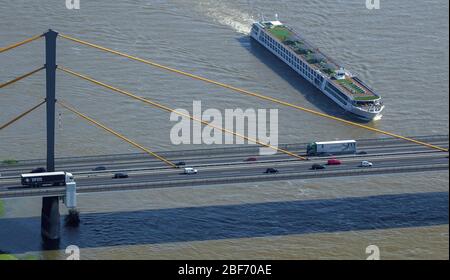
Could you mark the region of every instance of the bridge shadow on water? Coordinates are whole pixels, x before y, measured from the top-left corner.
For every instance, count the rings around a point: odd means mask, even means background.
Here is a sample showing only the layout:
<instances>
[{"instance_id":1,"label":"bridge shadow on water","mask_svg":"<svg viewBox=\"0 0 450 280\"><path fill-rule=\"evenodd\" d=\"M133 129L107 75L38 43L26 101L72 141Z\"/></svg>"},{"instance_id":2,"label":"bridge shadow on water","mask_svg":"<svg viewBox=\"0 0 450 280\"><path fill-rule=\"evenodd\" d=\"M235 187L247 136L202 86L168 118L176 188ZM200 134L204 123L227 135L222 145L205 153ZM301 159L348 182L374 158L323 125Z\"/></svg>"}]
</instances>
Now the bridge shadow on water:
<instances>
[{"instance_id":1,"label":"bridge shadow on water","mask_svg":"<svg viewBox=\"0 0 450 280\"><path fill-rule=\"evenodd\" d=\"M305 97L308 102L314 106L308 106L308 104L301 104L298 102L292 102L293 104L305 107L314 110L318 110L329 115L344 119L350 121L365 124L369 123L372 121L365 120L352 115L337 105L329 98L312 85L311 83L302 77L268 50L252 39L248 35L237 39L241 45L278 75L287 82L301 94ZM284 101L288 101L283 96L283 92L279 92L279 94L273 97Z\"/></svg>"},{"instance_id":2,"label":"bridge shadow on water","mask_svg":"<svg viewBox=\"0 0 450 280\"><path fill-rule=\"evenodd\" d=\"M235 205L196 207L107 213L81 214L81 225L78 229L62 228L62 236L59 246L64 249L69 245L76 245L82 248L92 248L110 246L148 244L160 244L172 242L181 242L215 240L237 238L281 236L295 234L326 233L346 231L372 230L396 228L419 227L448 224L448 192L434 192L432 193L420 193L372 196L368 197L346 198L299 201L273 202ZM0 219L0 248L4 251L12 253L21 253L49 249L41 244L40 231L40 217L20 218Z\"/></svg>"}]
</instances>

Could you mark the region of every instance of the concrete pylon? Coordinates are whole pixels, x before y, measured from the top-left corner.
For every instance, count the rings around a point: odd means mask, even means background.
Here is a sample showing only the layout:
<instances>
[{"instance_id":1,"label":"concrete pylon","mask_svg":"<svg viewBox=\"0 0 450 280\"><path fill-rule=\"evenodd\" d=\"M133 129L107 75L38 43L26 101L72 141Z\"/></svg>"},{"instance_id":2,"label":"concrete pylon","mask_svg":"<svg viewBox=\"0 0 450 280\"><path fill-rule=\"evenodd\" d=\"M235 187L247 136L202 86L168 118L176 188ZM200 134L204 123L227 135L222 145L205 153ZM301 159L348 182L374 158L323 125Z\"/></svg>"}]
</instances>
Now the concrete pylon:
<instances>
[{"instance_id":1,"label":"concrete pylon","mask_svg":"<svg viewBox=\"0 0 450 280\"><path fill-rule=\"evenodd\" d=\"M56 41L58 33L50 29L45 35L46 47L46 100L47 122L47 172L55 172L55 126L56 80ZM60 239L60 222L59 201L59 197L44 197L42 200L41 225L41 234L44 240L50 240L52 241Z\"/></svg>"}]
</instances>

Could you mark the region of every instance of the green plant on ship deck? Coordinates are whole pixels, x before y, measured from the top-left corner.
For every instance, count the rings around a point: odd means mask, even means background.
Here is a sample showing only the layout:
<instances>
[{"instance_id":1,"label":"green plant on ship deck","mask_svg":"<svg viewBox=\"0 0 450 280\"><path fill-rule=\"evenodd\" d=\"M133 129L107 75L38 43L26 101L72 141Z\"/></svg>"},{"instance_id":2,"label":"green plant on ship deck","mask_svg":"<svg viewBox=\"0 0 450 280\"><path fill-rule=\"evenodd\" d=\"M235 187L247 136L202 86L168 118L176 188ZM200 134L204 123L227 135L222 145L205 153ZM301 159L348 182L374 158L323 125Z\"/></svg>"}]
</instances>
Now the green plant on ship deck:
<instances>
[{"instance_id":1,"label":"green plant on ship deck","mask_svg":"<svg viewBox=\"0 0 450 280\"><path fill-rule=\"evenodd\" d=\"M274 35L276 37L283 42L287 40L291 35L293 33L286 28L282 26L281 27L277 26L273 27L274 28L269 29L270 33Z\"/></svg>"},{"instance_id":2,"label":"green plant on ship deck","mask_svg":"<svg viewBox=\"0 0 450 280\"><path fill-rule=\"evenodd\" d=\"M323 69L322 67L322 71L326 74L330 76L335 74L335 70L331 68L324 67Z\"/></svg>"},{"instance_id":3,"label":"green plant on ship deck","mask_svg":"<svg viewBox=\"0 0 450 280\"><path fill-rule=\"evenodd\" d=\"M292 46L296 45L297 41L287 40L283 42L284 44L288 46Z\"/></svg>"},{"instance_id":4,"label":"green plant on ship deck","mask_svg":"<svg viewBox=\"0 0 450 280\"><path fill-rule=\"evenodd\" d=\"M373 101L379 99L379 97L377 96L357 96L359 97L354 97L354 100L359 101Z\"/></svg>"},{"instance_id":5,"label":"green plant on ship deck","mask_svg":"<svg viewBox=\"0 0 450 280\"><path fill-rule=\"evenodd\" d=\"M309 64L319 64L324 62L324 58L319 54L315 53L313 53L312 52L306 56L306 59Z\"/></svg>"},{"instance_id":6,"label":"green plant on ship deck","mask_svg":"<svg viewBox=\"0 0 450 280\"><path fill-rule=\"evenodd\" d=\"M328 63L324 60L325 61L321 61L320 66L320 70L324 73L331 77L332 76L334 75L337 69L336 66L330 63Z\"/></svg>"},{"instance_id":7,"label":"green plant on ship deck","mask_svg":"<svg viewBox=\"0 0 450 280\"><path fill-rule=\"evenodd\" d=\"M304 47L299 47L294 51L298 54L303 55L308 55L312 53L312 51L311 50Z\"/></svg>"},{"instance_id":8,"label":"green plant on ship deck","mask_svg":"<svg viewBox=\"0 0 450 280\"><path fill-rule=\"evenodd\" d=\"M364 94L366 92L352 82L348 80L344 79L341 80L338 80L338 83L350 90L351 92L360 94Z\"/></svg>"}]
</instances>

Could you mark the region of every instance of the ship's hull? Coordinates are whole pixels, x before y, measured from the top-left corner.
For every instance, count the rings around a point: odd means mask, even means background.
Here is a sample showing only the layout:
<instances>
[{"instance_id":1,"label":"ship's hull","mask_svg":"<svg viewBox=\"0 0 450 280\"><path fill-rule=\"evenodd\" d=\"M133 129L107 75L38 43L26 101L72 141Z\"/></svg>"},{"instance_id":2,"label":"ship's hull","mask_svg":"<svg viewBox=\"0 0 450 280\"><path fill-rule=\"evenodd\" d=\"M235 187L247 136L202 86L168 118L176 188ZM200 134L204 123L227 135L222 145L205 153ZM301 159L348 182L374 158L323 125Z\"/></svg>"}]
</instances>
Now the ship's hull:
<instances>
[{"instance_id":1,"label":"ship's hull","mask_svg":"<svg viewBox=\"0 0 450 280\"><path fill-rule=\"evenodd\" d=\"M355 106L351 106L350 110L348 110L349 112L358 117L364 120L368 120L369 121L379 119L381 116L381 112L383 111L384 107L383 105L380 110L372 112L363 110L362 110Z\"/></svg>"},{"instance_id":2,"label":"ship's hull","mask_svg":"<svg viewBox=\"0 0 450 280\"><path fill-rule=\"evenodd\" d=\"M314 86L322 93L331 99L335 103L349 113L362 120L369 121L379 118L384 107L385 106L381 106L379 110L374 110L372 111L360 109L359 107L353 105L349 100L345 100L337 94L330 93L329 87L331 87L331 82L328 78L324 78L323 82L319 82L313 77L306 75L294 66L293 62L289 62L289 59L280 55L280 54L275 51L268 45L252 32L250 37L264 47L281 60L302 77L309 82ZM287 47L286 50L290 51Z\"/></svg>"}]
</instances>

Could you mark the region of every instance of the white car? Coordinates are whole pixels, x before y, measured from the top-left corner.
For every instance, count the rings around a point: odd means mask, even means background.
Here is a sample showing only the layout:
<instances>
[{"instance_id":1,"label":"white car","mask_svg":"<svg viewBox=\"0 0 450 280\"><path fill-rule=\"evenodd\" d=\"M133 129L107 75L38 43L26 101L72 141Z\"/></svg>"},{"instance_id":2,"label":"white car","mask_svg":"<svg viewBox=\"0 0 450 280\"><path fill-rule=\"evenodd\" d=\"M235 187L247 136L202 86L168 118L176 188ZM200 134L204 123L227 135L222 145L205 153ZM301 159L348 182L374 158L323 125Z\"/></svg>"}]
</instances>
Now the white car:
<instances>
[{"instance_id":1,"label":"white car","mask_svg":"<svg viewBox=\"0 0 450 280\"><path fill-rule=\"evenodd\" d=\"M184 168L184 174L189 174L187 175L192 174L197 174L198 172L198 170L193 168Z\"/></svg>"},{"instance_id":2,"label":"white car","mask_svg":"<svg viewBox=\"0 0 450 280\"><path fill-rule=\"evenodd\" d=\"M374 164L368 161L362 161L360 165L362 167L372 167L373 165Z\"/></svg>"}]
</instances>

